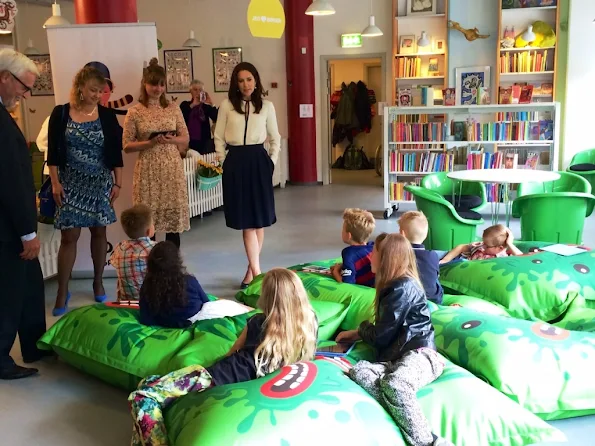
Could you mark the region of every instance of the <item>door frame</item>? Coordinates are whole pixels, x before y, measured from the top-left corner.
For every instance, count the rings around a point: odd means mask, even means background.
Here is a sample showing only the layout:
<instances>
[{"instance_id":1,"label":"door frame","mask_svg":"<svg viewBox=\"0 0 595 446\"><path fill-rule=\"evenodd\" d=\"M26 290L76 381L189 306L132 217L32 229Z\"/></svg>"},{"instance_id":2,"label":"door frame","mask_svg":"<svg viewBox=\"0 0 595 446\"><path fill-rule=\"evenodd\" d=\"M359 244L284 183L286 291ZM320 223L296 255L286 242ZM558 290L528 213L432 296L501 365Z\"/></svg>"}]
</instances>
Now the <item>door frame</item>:
<instances>
[{"instance_id":1,"label":"door frame","mask_svg":"<svg viewBox=\"0 0 595 446\"><path fill-rule=\"evenodd\" d=\"M331 136L330 119L330 98L332 94L329 75L329 63L334 60L380 59L380 64L384 88L382 98L377 97L377 102L385 102L384 99L387 81L387 53L373 53L325 55L320 56L320 96L324 102L321 107L321 142L322 148L321 152L322 172L322 177L323 185L328 185L331 181L331 163L330 165L332 146L330 143Z\"/></svg>"}]
</instances>

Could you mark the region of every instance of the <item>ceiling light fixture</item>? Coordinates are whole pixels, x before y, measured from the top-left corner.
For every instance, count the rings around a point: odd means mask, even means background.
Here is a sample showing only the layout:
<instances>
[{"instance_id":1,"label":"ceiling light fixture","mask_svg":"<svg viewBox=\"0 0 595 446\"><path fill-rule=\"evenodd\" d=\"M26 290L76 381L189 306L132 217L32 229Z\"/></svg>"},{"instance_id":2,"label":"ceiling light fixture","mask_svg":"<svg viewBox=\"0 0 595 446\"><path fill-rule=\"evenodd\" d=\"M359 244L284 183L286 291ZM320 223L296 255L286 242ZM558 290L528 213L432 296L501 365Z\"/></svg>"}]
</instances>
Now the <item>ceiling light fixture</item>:
<instances>
[{"instance_id":1,"label":"ceiling light fixture","mask_svg":"<svg viewBox=\"0 0 595 446\"><path fill-rule=\"evenodd\" d=\"M188 47L192 48L201 47L201 45L199 41L195 38L195 34L193 30L192 31L191 29L189 38L184 42L182 46L184 47Z\"/></svg>"},{"instance_id":2,"label":"ceiling light fixture","mask_svg":"<svg viewBox=\"0 0 595 446\"><path fill-rule=\"evenodd\" d=\"M336 12L332 5L328 1L324 0L313 0L312 4L309 6L305 12L306 15L317 16L321 16L332 15Z\"/></svg>"},{"instance_id":3,"label":"ceiling light fixture","mask_svg":"<svg viewBox=\"0 0 595 446\"><path fill-rule=\"evenodd\" d=\"M364 37L375 37L382 36L383 34L382 30L375 25L375 17L373 14L373 0L370 0L370 8L369 25L362 31L361 35Z\"/></svg>"},{"instance_id":4,"label":"ceiling light fixture","mask_svg":"<svg viewBox=\"0 0 595 446\"><path fill-rule=\"evenodd\" d=\"M49 26L66 26L71 25L69 21L61 16L61 9L59 3L58 5L56 0L52 6L52 16L44 23L43 27L45 28Z\"/></svg>"}]
</instances>

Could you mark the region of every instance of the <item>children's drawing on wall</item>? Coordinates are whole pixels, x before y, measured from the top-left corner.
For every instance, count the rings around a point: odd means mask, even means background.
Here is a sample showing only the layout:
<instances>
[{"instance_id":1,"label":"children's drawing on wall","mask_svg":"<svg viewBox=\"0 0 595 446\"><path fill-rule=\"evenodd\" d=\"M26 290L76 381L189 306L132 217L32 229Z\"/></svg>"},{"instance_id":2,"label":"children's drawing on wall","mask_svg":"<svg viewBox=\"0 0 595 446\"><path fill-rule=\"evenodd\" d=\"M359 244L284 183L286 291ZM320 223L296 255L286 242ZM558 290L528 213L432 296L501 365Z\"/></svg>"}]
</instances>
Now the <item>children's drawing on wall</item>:
<instances>
[{"instance_id":1,"label":"children's drawing on wall","mask_svg":"<svg viewBox=\"0 0 595 446\"><path fill-rule=\"evenodd\" d=\"M108 68L104 63L97 61L92 61L85 65L99 70L106 79L106 83L100 102L101 105L108 108L113 109L115 113L125 115L128 111L119 109L131 104L134 100L132 94L126 94L118 99L110 101L111 97L115 90L115 85L111 78L110 72Z\"/></svg>"}]
</instances>

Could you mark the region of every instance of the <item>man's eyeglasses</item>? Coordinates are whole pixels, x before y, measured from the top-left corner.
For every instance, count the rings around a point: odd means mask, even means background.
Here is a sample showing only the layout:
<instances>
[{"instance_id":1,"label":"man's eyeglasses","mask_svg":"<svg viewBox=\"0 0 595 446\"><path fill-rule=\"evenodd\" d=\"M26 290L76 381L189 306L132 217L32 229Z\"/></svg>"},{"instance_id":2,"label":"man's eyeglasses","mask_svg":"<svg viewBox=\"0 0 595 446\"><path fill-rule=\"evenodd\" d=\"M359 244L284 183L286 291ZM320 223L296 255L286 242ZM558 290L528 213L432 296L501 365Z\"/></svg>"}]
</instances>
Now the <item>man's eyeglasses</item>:
<instances>
[{"instance_id":1,"label":"man's eyeglasses","mask_svg":"<svg viewBox=\"0 0 595 446\"><path fill-rule=\"evenodd\" d=\"M25 95L32 92L31 88L29 87L21 80L15 75L11 72L10 73L13 78L21 84L25 90L23 94L24 95Z\"/></svg>"}]
</instances>

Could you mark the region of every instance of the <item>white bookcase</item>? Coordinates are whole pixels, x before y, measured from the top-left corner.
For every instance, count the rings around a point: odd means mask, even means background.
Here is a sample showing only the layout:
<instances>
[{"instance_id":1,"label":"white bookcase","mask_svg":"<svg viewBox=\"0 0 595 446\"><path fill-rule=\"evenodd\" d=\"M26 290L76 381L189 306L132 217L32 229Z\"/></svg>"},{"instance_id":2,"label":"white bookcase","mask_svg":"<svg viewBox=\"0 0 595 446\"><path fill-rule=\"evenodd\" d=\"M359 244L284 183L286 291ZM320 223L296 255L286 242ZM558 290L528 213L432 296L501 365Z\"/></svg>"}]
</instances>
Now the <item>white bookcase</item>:
<instances>
[{"instance_id":1,"label":"white bookcase","mask_svg":"<svg viewBox=\"0 0 595 446\"><path fill-rule=\"evenodd\" d=\"M412 201L403 198L403 188L405 184L414 184L430 173L454 170L463 170L467 168L467 158L453 162L456 153L473 151L482 148L487 154L502 151L518 153L519 163L518 167L522 169L527 152L537 152L540 160L545 159L549 162L538 165L537 169L548 170L558 170L558 164L560 127L560 107L558 102L525 104L403 107L388 107L384 109L383 135L384 219L389 218L398 208L400 203ZM451 122L472 122L480 127L479 135L471 141L455 141L451 131ZM432 125L426 125L425 132L431 127L434 131L433 135L424 134L421 138L412 134L412 127L407 124L418 124L416 130L424 130L418 122L405 123L400 128L396 121L406 120L427 121ZM530 139L536 137L542 137L539 127L544 121L551 121L551 137L547 139ZM400 160L399 165L404 164L404 160L419 166L423 158L426 164L420 168L395 168L396 160ZM512 131L515 127L520 134L519 126L528 126L528 130L522 129L523 136L505 134L507 129ZM450 166L438 166L444 160L449 162ZM521 113L525 114L524 119L519 119ZM540 132L534 135L535 129ZM440 121L445 128L439 126ZM518 115L503 115L513 113Z\"/></svg>"}]
</instances>

